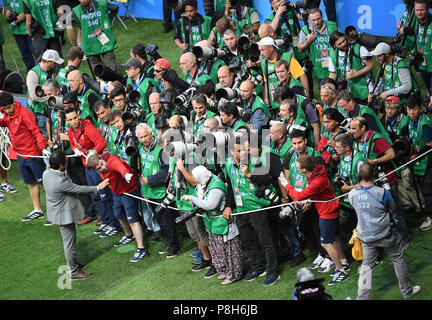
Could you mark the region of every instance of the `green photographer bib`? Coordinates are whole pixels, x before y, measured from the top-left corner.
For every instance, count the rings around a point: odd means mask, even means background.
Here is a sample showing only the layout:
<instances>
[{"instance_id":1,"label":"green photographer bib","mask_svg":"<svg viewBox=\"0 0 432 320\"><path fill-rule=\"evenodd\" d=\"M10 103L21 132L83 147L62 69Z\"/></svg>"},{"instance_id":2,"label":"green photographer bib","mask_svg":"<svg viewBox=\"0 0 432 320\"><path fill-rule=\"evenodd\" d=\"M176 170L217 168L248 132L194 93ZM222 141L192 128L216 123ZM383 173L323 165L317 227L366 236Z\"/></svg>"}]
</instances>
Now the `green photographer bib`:
<instances>
[{"instance_id":1,"label":"green photographer bib","mask_svg":"<svg viewBox=\"0 0 432 320\"><path fill-rule=\"evenodd\" d=\"M216 234L222 235L228 233L228 221L222 217L222 211L216 210L206 210L203 219L204 223L206 227L211 233ZM208 190L202 199L207 200L209 195L209 192L214 189L219 189L223 191L226 196L227 192L227 188L225 184L218 176L212 175L212 176Z\"/></svg>"},{"instance_id":2,"label":"green photographer bib","mask_svg":"<svg viewBox=\"0 0 432 320\"><path fill-rule=\"evenodd\" d=\"M428 126L428 127L432 128L432 121L426 114L422 114L418 121L409 120L408 128L409 130L409 136L412 142L413 148L417 151L421 151L425 146L424 138L423 136L424 126ZM429 156L424 156L418 161L414 163L414 173L421 176L425 175Z\"/></svg>"},{"instance_id":3,"label":"green photographer bib","mask_svg":"<svg viewBox=\"0 0 432 320\"><path fill-rule=\"evenodd\" d=\"M12 34L17 35L28 35L28 31L26 27L25 20L18 24L14 23L10 24L8 24L9 29ZM3 1L9 10L17 12L18 14L22 14L23 12L23 1L21 0L5 0Z\"/></svg>"},{"instance_id":4,"label":"green photographer bib","mask_svg":"<svg viewBox=\"0 0 432 320\"><path fill-rule=\"evenodd\" d=\"M33 18L38 21L41 27L45 32L42 36L43 39L47 39L51 38L55 36L54 28L57 21L57 16L53 6L52 0L23 0L23 1L31 12Z\"/></svg>"},{"instance_id":5,"label":"green photographer bib","mask_svg":"<svg viewBox=\"0 0 432 320\"><path fill-rule=\"evenodd\" d=\"M162 149L158 144L152 150L146 151L140 142L138 148L140 157L142 172L142 177L146 177L151 176L159 172L161 168L159 161L159 156ZM151 199L161 199L165 197L166 193L166 187L164 184L150 187L148 184L141 183L141 189L143 196L147 197Z\"/></svg>"}]
</instances>

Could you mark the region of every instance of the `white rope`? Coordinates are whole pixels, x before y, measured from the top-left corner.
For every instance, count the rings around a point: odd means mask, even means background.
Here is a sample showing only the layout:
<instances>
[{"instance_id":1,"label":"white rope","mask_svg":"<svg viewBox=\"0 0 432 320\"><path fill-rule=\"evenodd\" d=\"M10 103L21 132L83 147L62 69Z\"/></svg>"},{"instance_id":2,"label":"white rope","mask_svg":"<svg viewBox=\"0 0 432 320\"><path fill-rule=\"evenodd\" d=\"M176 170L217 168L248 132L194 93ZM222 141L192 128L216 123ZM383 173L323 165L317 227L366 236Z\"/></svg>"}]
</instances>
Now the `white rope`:
<instances>
[{"instance_id":1,"label":"white rope","mask_svg":"<svg viewBox=\"0 0 432 320\"><path fill-rule=\"evenodd\" d=\"M9 136L9 132L8 128L4 127L0 127L0 166L5 170L9 170L11 167L11 162L8 156L8 149L11 144L11 142ZM6 168L3 164L3 160L2 162L3 157L6 159L7 163Z\"/></svg>"},{"instance_id":2,"label":"white rope","mask_svg":"<svg viewBox=\"0 0 432 320\"><path fill-rule=\"evenodd\" d=\"M335 201L346 196L350 192L347 192L329 200L314 200L308 199L300 201L295 201L278 205L266 207L261 208L244 212L236 213L232 213L231 216L241 215L246 214L273 209L286 206L295 204L318 203L324 203L328 202ZM389 175L412 163L417 161L432 151L432 148L430 150L400 166L392 171L391 171L380 178L374 180L374 183L379 181L383 179ZM159 203L155 202L133 195L127 193L123 193L129 196L145 201L159 205ZM209 218L219 218L224 216L209 217L199 214L196 215L199 216ZM174 210L180 211L179 209L172 207L167 207Z\"/></svg>"}]
</instances>

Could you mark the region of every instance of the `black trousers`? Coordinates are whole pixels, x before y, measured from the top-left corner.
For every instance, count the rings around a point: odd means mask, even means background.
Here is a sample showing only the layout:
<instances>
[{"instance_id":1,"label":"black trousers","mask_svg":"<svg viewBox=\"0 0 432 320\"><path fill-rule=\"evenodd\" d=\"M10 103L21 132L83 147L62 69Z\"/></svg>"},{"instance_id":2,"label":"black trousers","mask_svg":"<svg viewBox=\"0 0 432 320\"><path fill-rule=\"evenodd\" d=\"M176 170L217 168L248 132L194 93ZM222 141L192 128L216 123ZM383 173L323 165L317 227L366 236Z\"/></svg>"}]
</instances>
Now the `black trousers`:
<instances>
[{"instance_id":1,"label":"black trousers","mask_svg":"<svg viewBox=\"0 0 432 320\"><path fill-rule=\"evenodd\" d=\"M153 213L157 220L161 228L167 239L167 246L175 250L180 250L180 245L178 240L176 231L175 214L174 210L170 209L163 209L157 213L155 211L157 205L152 203L148 203L149 208ZM149 199L155 202L161 202L161 200L153 199Z\"/></svg>"},{"instance_id":2,"label":"black trousers","mask_svg":"<svg viewBox=\"0 0 432 320\"><path fill-rule=\"evenodd\" d=\"M301 220L298 226L298 231L301 237L306 243L310 251L315 253L318 252L321 256L325 257L327 253L325 249L321 245L320 237L319 220L319 216L314 206L312 206L310 210L307 211L302 214Z\"/></svg>"},{"instance_id":3,"label":"black trousers","mask_svg":"<svg viewBox=\"0 0 432 320\"><path fill-rule=\"evenodd\" d=\"M241 240L246 254L250 260L252 269L255 270L265 270L264 262L267 262L267 273L278 273L277 262L277 254L273 238L273 235L269 225L266 211L258 212L250 213L236 216L236 223L239 230ZM259 245L255 241L255 234L258 239ZM258 246L260 245L262 249L262 252ZM263 254L264 252L265 259L263 259Z\"/></svg>"}]
</instances>

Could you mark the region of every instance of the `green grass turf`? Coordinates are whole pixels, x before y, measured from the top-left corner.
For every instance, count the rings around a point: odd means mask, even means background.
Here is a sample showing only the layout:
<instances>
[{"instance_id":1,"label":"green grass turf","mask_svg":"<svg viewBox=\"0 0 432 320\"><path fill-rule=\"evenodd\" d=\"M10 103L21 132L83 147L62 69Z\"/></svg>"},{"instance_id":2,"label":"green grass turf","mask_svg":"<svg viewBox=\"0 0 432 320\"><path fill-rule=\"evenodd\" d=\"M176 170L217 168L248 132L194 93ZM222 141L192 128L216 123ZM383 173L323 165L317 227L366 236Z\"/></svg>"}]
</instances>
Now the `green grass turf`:
<instances>
[{"instance_id":1,"label":"green grass turf","mask_svg":"<svg viewBox=\"0 0 432 320\"><path fill-rule=\"evenodd\" d=\"M97 227L93 224L77 227L77 246L79 262L89 262L89 267L85 270L94 274L92 278L82 281L72 282L72 289L60 289L58 284L64 284L64 273L58 273L58 268L65 264L60 232L56 226L47 227L43 226L45 219L23 223L19 220L33 209L27 187L23 183L15 160L8 174L9 182L20 190L15 194L6 194L6 200L0 203L0 269L2 273L0 277L0 299L10 300L15 299L75 299L79 300L100 299L133 299L192 300L198 299L229 300L291 300L293 287L296 281L296 270L301 267L291 268L288 261L280 266L281 278L275 285L267 288L263 287L263 277L248 284L240 281L228 286L222 286L217 278L203 279L205 271L191 273L192 259L189 254L195 247L193 241L188 237L184 226L178 226L181 242L181 250L176 258L167 259L157 253L164 247L164 242L148 243L151 256L137 263L129 262L135 248L133 244L113 249L113 245L122 235L102 239L92 233ZM129 58L129 48L136 43L157 43L160 54L169 60L172 67L179 72L178 61L181 52L172 42L173 31L164 35L160 21L138 19L138 24L127 18L127 32L117 20L114 27L119 45L116 54L119 63L123 63ZM426 300L432 297L431 268L432 231L420 233L417 228L421 221L420 217L408 216L415 246L407 252L407 261L413 283L421 285L422 291L412 299ZM372 298L379 300L386 299L391 300L402 299L391 263L386 257L384 263L377 268L374 275ZM356 298L358 262L351 262L350 280L332 287L326 287L326 291L335 299ZM15 70L11 56L13 55L21 71L25 69L15 42L7 30L3 27L7 43L3 46L6 63L10 69ZM306 266L315 258L305 249L308 259L302 266ZM327 273L323 275L316 273L318 277L324 277L326 284L330 279ZM42 191L41 201L45 211L45 197ZM347 237L346 223L342 218L342 226ZM62 49L65 56L70 45L68 44ZM4 16L0 16L0 22L4 27ZM88 66L84 64L82 70L88 72Z\"/></svg>"}]
</instances>

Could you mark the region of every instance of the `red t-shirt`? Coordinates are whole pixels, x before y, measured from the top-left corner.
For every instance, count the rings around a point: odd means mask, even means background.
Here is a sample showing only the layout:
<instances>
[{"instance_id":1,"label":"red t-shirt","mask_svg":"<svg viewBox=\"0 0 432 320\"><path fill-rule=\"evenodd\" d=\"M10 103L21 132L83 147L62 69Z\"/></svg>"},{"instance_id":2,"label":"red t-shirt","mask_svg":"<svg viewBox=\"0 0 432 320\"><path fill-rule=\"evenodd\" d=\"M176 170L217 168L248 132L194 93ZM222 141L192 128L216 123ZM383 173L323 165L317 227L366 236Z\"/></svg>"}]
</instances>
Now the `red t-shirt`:
<instances>
[{"instance_id":1,"label":"red t-shirt","mask_svg":"<svg viewBox=\"0 0 432 320\"><path fill-rule=\"evenodd\" d=\"M11 116L2 112L3 118L0 118L0 127L8 127L11 142L14 150L16 152L23 155L28 155L41 156L42 150L47 147L45 139L37 125L35 116L18 101L14 101L15 107L13 114ZM25 159L29 157L21 157Z\"/></svg>"},{"instance_id":2,"label":"red t-shirt","mask_svg":"<svg viewBox=\"0 0 432 320\"><path fill-rule=\"evenodd\" d=\"M111 155L108 153L104 153L99 156L107 162L107 167L108 171L104 173L99 172L100 177L104 180L104 179L109 178L109 185L113 193L117 195L121 195L126 192L126 193L130 193L134 191L137 187L135 176L134 172L127 163L123 160L116 156ZM133 175L129 184L125 179L125 176L128 172Z\"/></svg>"}]
</instances>

